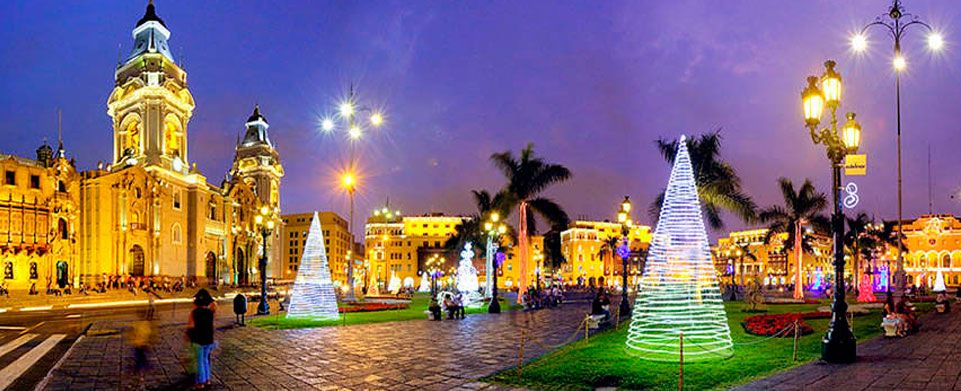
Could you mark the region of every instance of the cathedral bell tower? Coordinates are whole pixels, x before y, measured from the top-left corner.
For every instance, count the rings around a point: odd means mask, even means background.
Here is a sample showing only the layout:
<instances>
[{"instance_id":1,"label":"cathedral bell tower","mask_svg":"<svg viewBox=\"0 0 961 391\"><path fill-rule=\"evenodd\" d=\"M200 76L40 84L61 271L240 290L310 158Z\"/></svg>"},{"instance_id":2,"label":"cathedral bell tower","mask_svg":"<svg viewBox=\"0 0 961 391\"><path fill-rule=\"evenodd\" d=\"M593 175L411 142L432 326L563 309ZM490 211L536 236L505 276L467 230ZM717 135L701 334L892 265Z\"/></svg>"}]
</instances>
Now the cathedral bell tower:
<instances>
[{"instance_id":1,"label":"cathedral bell tower","mask_svg":"<svg viewBox=\"0 0 961 391\"><path fill-rule=\"evenodd\" d=\"M134 47L130 55L119 63L115 73L115 87L107 102L107 113L113 120L114 146L114 166L142 165L148 167L157 167L181 173L188 173L187 125L195 106L193 98L187 87L186 74L174 60L167 42L171 34L164 22L156 13L154 3L150 0L145 13L133 29Z\"/></svg>"},{"instance_id":2,"label":"cathedral bell tower","mask_svg":"<svg viewBox=\"0 0 961 391\"><path fill-rule=\"evenodd\" d=\"M279 154L270 140L267 131L269 127L266 118L259 112L259 106L255 106L253 113L246 122L246 131L236 147L236 152L231 172L232 180L244 182L249 185L256 193L261 205L268 205L272 208L279 208L279 196L280 180L285 174L279 158Z\"/></svg>"}]
</instances>

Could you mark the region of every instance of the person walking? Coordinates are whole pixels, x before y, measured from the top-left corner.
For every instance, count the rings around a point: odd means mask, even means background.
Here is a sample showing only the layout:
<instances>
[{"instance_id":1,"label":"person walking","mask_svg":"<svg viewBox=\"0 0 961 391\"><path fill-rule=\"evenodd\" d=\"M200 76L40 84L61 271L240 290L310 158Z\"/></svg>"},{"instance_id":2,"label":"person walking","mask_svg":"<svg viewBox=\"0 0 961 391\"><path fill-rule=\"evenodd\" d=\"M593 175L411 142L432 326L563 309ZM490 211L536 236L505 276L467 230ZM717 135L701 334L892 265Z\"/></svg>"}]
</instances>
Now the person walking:
<instances>
[{"instance_id":1,"label":"person walking","mask_svg":"<svg viewBox=\"0 0 961 391\"><path fill-rule=\"evenodd\" d=\"M210 382L210 355L214 347L214 322L216 306L212 297L206 289L200 289L194 297L194 308L190 313L187 334L195 353L196 359L196 373L195 388L200 389L205 388Z\"/></svg>"},{"instance_id":2,"label":"person walking","mask_svg":"<svg viewBox=\"0 0 961 391\"><path fill-rule=\"evenodd\" d=\"M152 347L155 343L157 334L152 309L144 312L140 319L133 323L128 335L129 343L134 348L134 368L138 376L139 382L138 389L145 389L145 375L149 368L148 357Z\"/></svg>"},{"instance_id":3,"label":"person walking","mask_svg":"<svg viewBox=\"0 0 961 391\"><path fill-rule=\"evenodd\" d=\"M236 324L241 326L245 326L245 316L247 312L248 308L248 304L247 299L242 293L238 293L234 298L233 303L233 310L236 316Z\"/></svg>"}]
</instances>

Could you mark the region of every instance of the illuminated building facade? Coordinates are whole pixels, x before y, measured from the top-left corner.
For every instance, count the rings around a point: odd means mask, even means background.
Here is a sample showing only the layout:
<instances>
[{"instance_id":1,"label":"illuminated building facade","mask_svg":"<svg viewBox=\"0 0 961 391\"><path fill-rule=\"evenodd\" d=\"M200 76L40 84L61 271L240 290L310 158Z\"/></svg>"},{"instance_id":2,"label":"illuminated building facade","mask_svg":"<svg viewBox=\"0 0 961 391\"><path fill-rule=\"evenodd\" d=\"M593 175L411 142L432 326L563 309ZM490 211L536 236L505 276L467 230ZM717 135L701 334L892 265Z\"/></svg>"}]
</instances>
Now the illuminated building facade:
<instances>
[{"instance_id":1,"label":"illuminated building facade","mask_svg":"<svg viewBox=\"0 0 961 391\"><path fill-rule=\"evenodd\" d=\"M184 70L175 61L167 43L170 32L151 3L133 30L134 48L130 55L120 61L115 71L115 84L107 103L107 114L113 119L113 158L109 164L100 164L93 170L78 173L61 146L52 158L49 146L41 147L36 160L12 157L3 160L5 178L12 180L0 189L0 208L6 207L6 220L0 220L0 233L6 234L6 250L0 253L0 263L13 272L4 274L5 280L12 288L22 288L49 278L61 286L78 282L96 283L105 275L193 277L201 283L251 283L260 271L272 277L281 275L280 251L280 229L275 229L270 238L268 271L255 268L261 253L260 235L253 218L263 206L279 215L280 181L284 174L278 154L267 134L267 120L256 107L246 122L246 130L236 146L233 166L218 186L210 183L188 157L188 124L195 107Z\"/></svg>"},{"instance_id":2,"label":"illuminated building facade","mask_svg":"<svg viewBox=\"0 0 961 391\"><path fill-rule=\"evenodd\" d=\"M347 258L352 248L353 237L348 231L348 224L345 219L333 212L326 211L318 213L323 234L325 248L332 279L336 284L341 285L345 284L347 280ZM282 215L282 219L284 223L281 238L282 245L281 250L284 276L284 280L292 280L296 277L313 215L312 213Z\"/></svg>"},{"instance_id":3,"label":"illuminated building facade","mask_svg":"<svg viewBox=\"0 0 961 391\"><path fill-rule=\"evenodd\" d=\"M433 213L422 216L403 216L398 212L386 208L376 211L367 221L365 228L365 238L366 260L370 273L368 283L377 284L382 290L386 288L392 273L401 280L403 287L413 287L420 278L420 272L424 270L424 263L431 255L438 254L446 259L451 267L456 267L456 254L448 254L444 246L447 240L455 235L458 227L463 221L465 217L455 216L448 216L438 213Z\"/></svg>"},{"instance_id":4,"label":"illuminated building facade","mask_svg":"<svg viewBox=\"0 0 961 391\"><path fill-rule=\"evenodd\" d=\"M948 287L956 287L961 285L961 219L949 214L923 215L912 221L903 222L905 254L904 267L907 274L907 282L916 286L924 286L930 290L934 285L936 275L939 270L943 273L945 282ZM890 263L892 270L896 270L897 246L890 246L890 252L885 253L878 262Z\"/></svg>"},{"instance_id":5,"label":"illuminated building facade","mask_svg":"<svg viewBox=\"0 0 961 391\"><path fill-rule=\"evenodd\" d=\"M622 225L617 222L578 220L571 223L570 227L561 233L561 250L567 262L561 267L561 276L566 283L594 286L620 286L622 282L621 274L623 266L622 261L616 254L616 250L608 248L610 240L620 238L622 234ZM628 264L628 273L636 277L640 275L644 269L643 261L651 239L651 228L647 226L637 225L630 228L628 237L631 252Z\"/></svg>"},{"instance_id":6,"label":"illuminated building facade","mask_svg":"<svg viewBox=\"0 0 961 391\"><path fill-rule=\"evenodd\" d=\"M796 263L792 248L785 249L782 243L788 237L787 233L782 233L771 239L770 243L764 242L769 230L765 228L731 232L728 237L719 238L718 243L712 250L713 261L719 275L721 283L732 283L741 284L743 278L744 285L756 280L764 285L783 286L792 284L794 279ZM805 232L813 246L813 253L804 253L802 257L804 282L809 285L815 277L817 269L826 278L833 276L831 241L829 237L810 232Z\"/></svg>"}]
</instances>

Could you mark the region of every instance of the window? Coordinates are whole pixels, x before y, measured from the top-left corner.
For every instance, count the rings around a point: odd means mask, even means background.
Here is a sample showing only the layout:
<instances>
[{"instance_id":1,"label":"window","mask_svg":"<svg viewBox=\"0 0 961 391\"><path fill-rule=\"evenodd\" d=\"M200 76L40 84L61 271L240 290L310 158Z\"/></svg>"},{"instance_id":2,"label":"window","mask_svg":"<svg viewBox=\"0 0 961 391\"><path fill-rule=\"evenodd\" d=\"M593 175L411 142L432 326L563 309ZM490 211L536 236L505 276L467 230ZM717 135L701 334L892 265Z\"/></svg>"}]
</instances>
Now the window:
<instances>
[{"instance_id":1,"label":"window","mask_svg":"<svg viewBox=\"0 0 961 391\"><path fill-rule=\"evenodd\" d=\"M33 189L39 189L40 187L40 179L39 175L30 175L30 188Z\"/></svg>"},{"instance_id":2,"label":"window","mask_svg":"<svg viewBox=\"0 0 961 391\"><path fill-rule=\"evenodd\" d=\"M172 239L173 243L178 244L182 243L182 238L181 227L179 224L175 223L172 227Z\"/></svg>"},{"instance_id":3,"label":"window","mask_svg":"<svg viewBox=\"0 0 961 391\"><path fill-rule=\"evenodd\" d=\"M67 191L65 183L62 181L58 181L58 191L61 192L65 192Z\"/></svg>"},{"instance_id":4,"label":"window","mask_svg":"<svg viewBox=\"0 0 961 391\"><path fill-rule=\"evenodd\" d=\"M178 190L173 192L173 208L178 210L181 209L181 192Z\"/></svg>"},{"instance_id":5,"label":"window","mask_svg":"<svg viewBox=\"0 0 961 391\"><path fill-rule=\"evenodd\" d=\"M31 262L29 265L29 278L32 279L38 279L38 266L36 262Z\"/></svg>"},{"instance_id":6,"label":"window","mask_svg":"<svg viewBox=\"0 0 961 391\"><path fill-rule=\"evenodd\" d=\"M5 174L5 184L15 186L16 184L16 176L14 171L6 171Z\"/></svg>"},{"instance_id":7,"label":"window","mask_svg":"<svg viewBox=\"0 0 961 391\"><path fill-rule=\"evenodd\" d=\"M4 263L3 276L4 279L13 279L14 277L14 270L12 262L8 261Z\"/></svg>"},{"instance_id":8,"label":"window","mask_svg":"<svg viewBox=\"0 0 961 391\"><path fill-rule=\"evenodd\" d=\"M61 239L65 240L68 239L68 232L66 220L62 218L58 220L58 231Z\"/></svg>"}]
</instances>

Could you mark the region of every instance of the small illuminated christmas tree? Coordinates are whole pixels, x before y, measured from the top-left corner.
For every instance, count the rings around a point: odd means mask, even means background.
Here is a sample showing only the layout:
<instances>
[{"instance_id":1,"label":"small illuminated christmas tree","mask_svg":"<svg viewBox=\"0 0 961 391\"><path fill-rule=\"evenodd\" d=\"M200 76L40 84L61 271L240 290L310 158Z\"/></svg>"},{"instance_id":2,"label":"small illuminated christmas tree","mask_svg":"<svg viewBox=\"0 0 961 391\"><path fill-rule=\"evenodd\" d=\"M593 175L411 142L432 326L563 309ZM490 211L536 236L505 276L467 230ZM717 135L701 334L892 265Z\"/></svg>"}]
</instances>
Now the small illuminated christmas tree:
<instances>
[{"instance_id":1,"label":"small illuminated christmas tree","mask_svg":"<svg viewBox=\"0 0 961 391\"><path fill-rule=\"evenodd\" d=\"M684 361L720 359L734 355L728 321L721 298L716 272L712 262L692 167L685 140L682 135L675 159L638 293L626 343L627 347L637 352L640 358L656 361L676 361L680 358L679 341L683 334Z\"/></svg>"},{"instance_id":2,"label":"small illuminated christmas tree","mask_svg":"<svg viewBox=\"0 0 961 391\"><path fill-rule=\"evenodd\" d=\"M468 306L481 301L482 296L479 292L479 283L476 269L473 265L473 258L475 254L472 248L472 243L467 242L461 254L461 259L457 271L457 282L456 289L461 292L464 306Z\"/></svg>"},{"instance_id":3,"label":"small illuminated christmas tree","mask_svg":"<svg viewBox=\"0 0 961 391\"><path fill-rule=\"evenodd\" d=\"M424 271L421 275L421 278L420 283L418 288L418 292L424 293L426 292L430 292L431 288L430 287L430 282L428 278L428 273Z\"/></svg>"},{"instance_id":4,"label":"small illuminated christmas tree","mask_svg":"<svg viewBox=\"0 0 961 391\"><path fill-rule=\"evenodd\" d=\"M935 283L933 289L934 292L938 292L938 293L946 291L946 287L944 278L943 274L941 270L938 270L936 276Z\"/></svg>"},{"instance_id":5,"label":"small illuminated christmas tree","mask_svg":"<svg viewBox=\"0 0 961 391\"><path fill-rule=\"evenodd\" d=\"M873 292L872 280L872 276L868 273L863 273L861 279L859 289L859 293L857 299L858 302L867 303L875 302L877 300Z\"/></svg>"},{"instance_id":6,"label":"small illuminated christmas tree","mask_svg":"<svg viewBox=\"0 0 961 391\"><path fill-rule=\"evenodd\" d=\"M395 294L399 293L401 286L401 282L400 278L395 275L394 272L391 272L391 277L390 277L387 289L391 294Z\"/></svg>"},{"instance_id":7,"label":"small illuminated christmas tree","mask_svg":"<svg viewBox=\"0 0 961 391\"><path fill-rule=\"evenodd\" d=\"M310 317L324 319L338 319L339 315L334 287L332 281L325 249L323 236L317 212L312 219L300 264L291 295L291 301L287 313L287 317Z\"/></svg>"}]
</instances>

